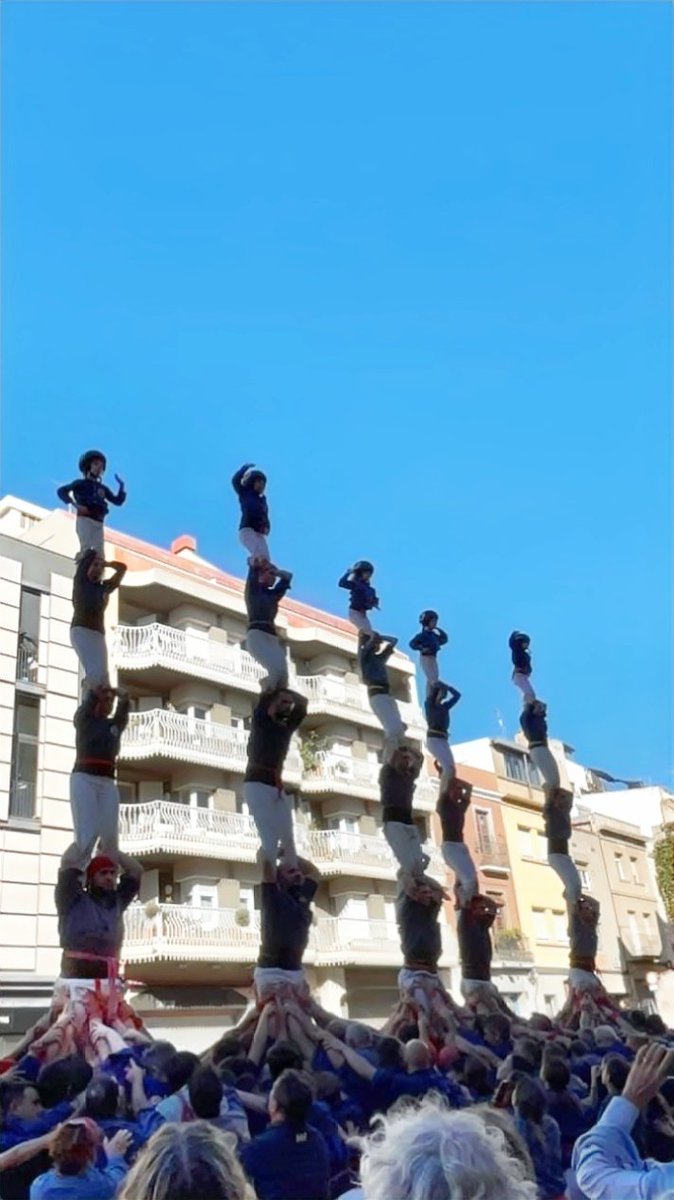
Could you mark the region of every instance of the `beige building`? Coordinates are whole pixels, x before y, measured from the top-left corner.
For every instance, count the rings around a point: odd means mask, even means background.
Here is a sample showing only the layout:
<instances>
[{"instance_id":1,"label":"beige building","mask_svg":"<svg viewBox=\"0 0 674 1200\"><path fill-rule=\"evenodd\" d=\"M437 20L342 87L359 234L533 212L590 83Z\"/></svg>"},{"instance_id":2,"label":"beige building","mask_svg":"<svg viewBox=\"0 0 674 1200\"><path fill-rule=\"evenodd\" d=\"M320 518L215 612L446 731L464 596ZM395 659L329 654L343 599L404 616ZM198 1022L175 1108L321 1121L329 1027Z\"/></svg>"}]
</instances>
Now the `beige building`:
<instances>
[{"instance_id":1,"label":"beige building","mask_svg":"<svg viewBox=\"0 0 674 1200\"><path fill-rule=\"evenodd\" d=\"M588 793L592 773L573 761L571 747L552 737L549 743L558 763L562 785L575 793L571 852L583 879L583 887L601 902L601 917L597 966L609 994L631 1004L654 1005L660 976L670 959L668 929L655 883L649 837L637 826L615 818L616 797L622 797L625 811L638 812L627 791L602 793L603 813L595 812L597 792ZM534 1008L551 1016L564 1002L569 950L566 910L560 880L547 864L547 851L542 810L544 798L539 775L528 754L524 739L519 735L513 740L484 738L454 746L456 762L495 773L522 931L533 950L535 969Z\"/></svg>"},{"instance_id":2,"label":"beige building","mask_svg":"<svg viewBox=\"0 0 674 1200\"><path fill-rule=\"evenodd\" d=\"M137 983L137 1003L153 1030L176 1035L183 1045L206 1043L223 1022L223 1011L240 1012L259 942L259 875L256 865L257 837L243 797L247 733L262 671L244 650L245 616L242 581L200 560L192 538L179 538L168 552L110 531L105 556L123 560L130 569L108 608L108 641L117 684L130 692L132 711L120 758L121 845L144 864L141 900L129 910L125 946L126 974ZM45 512L9 498L0 505L2 741L0 751L6 809L0 812L0 1035L15 1036L28 1021L27 1008L42 1006L59 968L53 889L60 856L72 836L68 792L74 745L73 715L78 697L78 663L69 643L71 579L76 546L73 520L63 512ZM310 982L325 1006L336 1012L383 1020L397 994L397 974L401 960L394 910L395 865L382 833L378 781L383 736L356 673L356 641L349 623L289 599L282 607L279 624L287 642L292 682L309 697L309 716L288 756L285 779L297 788L296 833L301 851L314 861L323 874L307 959ZM414 686L414 665L398 653L389 661L395 691L410 736L421 741L425 729ZM417 824L427 842L438 785L424 774L416 790ZM447 983L456 960L456 941L450 924L444 926ZM438 848L428 843L432 871L444 879L444 867Z\"/></svg>"}]
</instances>

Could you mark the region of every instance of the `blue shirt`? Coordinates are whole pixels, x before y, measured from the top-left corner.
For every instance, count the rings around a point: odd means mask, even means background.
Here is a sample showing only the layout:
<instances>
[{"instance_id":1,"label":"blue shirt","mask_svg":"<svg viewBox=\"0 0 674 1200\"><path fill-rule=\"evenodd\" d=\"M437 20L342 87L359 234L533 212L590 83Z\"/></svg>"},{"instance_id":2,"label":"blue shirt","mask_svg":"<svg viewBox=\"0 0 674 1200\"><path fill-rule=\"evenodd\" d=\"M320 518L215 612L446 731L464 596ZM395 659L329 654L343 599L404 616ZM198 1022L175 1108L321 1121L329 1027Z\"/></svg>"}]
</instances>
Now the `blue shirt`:
<instances>
[{"instance_id":1,"label":"blue shirt","mask_svg":"<svg viewBox=\"0 0 674 1200\"><path fill-rule=\"evenodd\" d=\"M25 1141L44 1136L62 1122L68 1119L72 1115L73 1105L69 1102L63 1102L45 1111L40 1116L30 1120L21 1119L10 1114L5 1118L4 1127L0 1132L0 1152L3 1152Z\"/></svg>"},{"instance_id":2,"label":"blue shirt","mask_svg":"<svg viewBox=\"0 0 674 1200\"><path fill-rule=\"evenodd\" d=\"M357 611L364 612L378 607L379 603L376 591L370 584L363 579L352 577L351 572L347 571L339 581L338 586L350 591L351 595L350 602L350 607Z\"/></svg>"},{"instance_id":3,"label":"blue shirt","mask_svg":"<svg viewBox=\"0 0 674 1200\"><path fill-rule=\"evenodd\" d=\"M113 1156L102 1171L92 1167L78 1175L61 1175L57 1170L53 1169L37 1177L32 1184L30 1190L30 1200L113 1200L127 1170L126 1162L123 1157Z\"/></svg>"},{"instance_id":4,"label":"blue shirt","mask_svg":"<svg viewBox=\"0 0 674 1200\"><path fill-rule=\"evenodd\" d=\"M612 1099L597 1124L578 1139L572 1157L572 1166L575 1178L571 1193L575 1200L582 1198L589 1200L663 1200L674 1187L674 1163L661 1164L641 1158L631 1136L631 1132L639 1114L637 1108L629 1101L619 1096Z\"/></svg>"},{"instance_id":5,"label":"blue shirt","mask_svg":"<svg viewBox=\"0 0 674 1200\"><path fill-rule=\"evenodd\" d=\"M560 1131L556 1121L546 1113L540 1126L535 1127L532 1122L516 1117L515 1123L518 1131L525 1141L533 1163L539 1191L539 1200L554 1200L564 1194L566 1185L565 1177L562 1165Z\"/></svg>"},{"instance_id":6,"label":"blue shirt","mask_svg":"<svg viewBox=\"0 0 674 1200\"><path fill-rule=\"evenodd\" d=\"M434 629L423 628L409 643L411 649L417 651L423 656L436 656L440 648L446 644L448 640L447 634L437 627Z\"/></svg>"},{"instance_id":7,"label":"blue shirt","mask_svg":"<svg viewBox=\"0 0 674 1200\"><path fill-rule=\"evenodd\" d=\"M330 1169L328 1148L321 1133L309 1126L301 1130L284 1121L273 1125L246 1145L240 1152L241 1161L255 1188L258 1200L328 1200L329 1194Z\"/></svg>"}]
</instances>

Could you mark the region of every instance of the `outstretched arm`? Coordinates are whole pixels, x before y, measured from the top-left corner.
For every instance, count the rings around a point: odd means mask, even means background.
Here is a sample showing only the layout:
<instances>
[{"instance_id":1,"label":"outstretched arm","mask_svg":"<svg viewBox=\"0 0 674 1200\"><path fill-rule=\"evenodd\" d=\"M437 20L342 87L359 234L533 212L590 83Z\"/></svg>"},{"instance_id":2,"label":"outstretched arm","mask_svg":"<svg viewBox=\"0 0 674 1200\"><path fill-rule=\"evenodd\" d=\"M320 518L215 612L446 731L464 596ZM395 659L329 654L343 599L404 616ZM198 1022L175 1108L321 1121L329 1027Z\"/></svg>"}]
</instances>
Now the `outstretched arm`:
<instances>
[{"instance_id":1,"label":"outstretched arm","mask_svg":"<svg viewBox=\"0 0 674 1200\"><path fill-rule=\"evenodd\" d=\"M242 490L242 480L247 470L248 470L255 464L251 463L244 463L242 467L236 472L232 478L232 486L239 496Z\"/></svg>"},{"instance_id":2,"label":"outstretched arm","mask_svg":"<svg viewBox=\"0 0 674 1200\"><path fill-rule=\"evenodd\" d=\"M105 487L105 495L108 502L116 506L120 506L125 502L127 495L123 479L117 474L115 478L118 484L118 489L117 493L113 493L109 488Z\"/></svg>"},{"instance_id":3,"label":"outstretched arm","mask_svg":"<svg viewBox=\"0 0 674 1200\"><path fill-rule=\"evenodd\" d=\"M142 878L143 869L140 863L132 857L127 855L118 850L117 855L118 863L123 873L138 881Z\"/></svg>"},{"instance_id":4,"label":"outstretched arm","mask_svg":"<svg viewBox=\"0 0 674 1200\"><path fill-rule=\"evenodd\" d=\"M332 1050L341 1054L346 1062L356 1074L367 1080L371 1080L376 1072L376 1068L366 1059L326 1030L321 1030L317 1040L328 1050Z\"/></svg>"},{"instance_id":5,"label":"outstretched arm","mask_svg":"<svg viewBox=\"0 0 674 1200\"><path fill-rule=\"evenodd\" d=\"M125 730L128 724L130 705L130 700L128 694L124 691L118 688L117 693L117 701L114 716L112 720L121 733Z\"/></svg>"},{"instance_id":6,"label":"outstretched arm","mask_svg":"<svg viewBox=\"0 0 674 1200\"><path fill-rule=\"evenodd\" d=\"M394 637L389 637L382 639L385 643L384 648L377 652L379 657L384 661L386 661L390 658L398 643L398 639Z\"/></svg>"},{"instance_id":7,"label":"outstretched arm","mask_svg":"<svg viewBox=\"0 0 674 1200\"><path fill-rule=\"evenodd\" d=\"M352 572L349 568L341 577L338 582L338 586L345 589L350 590L352 582Z\"/></svg>"}]
</instances>

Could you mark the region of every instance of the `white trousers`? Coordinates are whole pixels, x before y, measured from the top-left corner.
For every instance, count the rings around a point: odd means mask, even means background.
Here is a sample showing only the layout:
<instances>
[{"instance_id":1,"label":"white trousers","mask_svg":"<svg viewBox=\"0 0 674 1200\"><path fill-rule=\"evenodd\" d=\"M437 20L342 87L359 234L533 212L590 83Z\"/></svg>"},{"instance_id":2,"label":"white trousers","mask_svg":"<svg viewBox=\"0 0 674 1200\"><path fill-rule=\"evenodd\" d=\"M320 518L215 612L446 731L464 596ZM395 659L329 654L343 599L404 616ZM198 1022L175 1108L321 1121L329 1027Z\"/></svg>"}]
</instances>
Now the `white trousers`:
<instances>
[{"instance_id":1,"label":"white trousers","mask_svg":"<svg viewBox=\"0 0 674 1200\"><path fill-rule=\"evenodd\" d=\"M478 879L475 865L469 850L464 842L455 842L443 841L441 848L443 858L448 867L454 872L460 901L462 905L466 904L478 893Z\"/></svg>"},{"instance_id":2,"label":"white trousers","mask_svg":"<svg viewBox=\"0 0 674 1200\"><path fill-rule=\"evenodd\" d=\"M465 978L461 980L460 990L464 998L468 998L471 993L482 993L488 996L498 996L498 990L492 981L476 980Z\"/></svg>"},{"instance_id":3,"label":"white trousers","mask_svg":"<svg viewBox=\"0 0 674 1200\"><path fill-rule=\"evenodd\" d=\"M455 761L448 740L434 737L427 737L426 744L429 753L441 768L440 790L441 794L456 775Z\"/></svg>"},{"instance_id":4,"label":"white trousers","mask_svg":"<svg viewBox=\"0 0 674 1200\"><path fill-rule=\"evenodd\" d=\"M104 523L85 516L76 516L76 531L79 541L80 548L77 557L81 557L88 549L95 549L100 557L104 558Z\"/></svg>"},{"instance_id":5,"label":"white trousers","mask_svg":"<svg viewBox=\"0 0 674 1200\"><path fill-rule=\"evenodd\" d=\"M283 860L285 865L297 866L297 853L295 845L292 816L293 808L291 797L274 786L258 782L244 782L244 797L255 823L260 840L263 858L269 863L276 864L279 849L284 849Z\"/></svg>"},{"instance_id":6,"label":"white trousers","mask_svg":"<svg viewBox=\"0 0 674 1200\"><path fill-rule=\"evenodd\" d=\"M398 987L402 999L411 1001L424 1013L429 1014L431 1009L431 1003L435 993L442 991L442 986L437 973L420 970L414 970L403 967L398 973Z\"/></svg>"},{"instance_id":7,"label":"white trousers","mask_svg":"<svg viewBox=\"0 0 674 1200\"><path fill-rule=\"evenodd\" d=\"M96 843L100 838L102 854L116 855L118 847L119 792L115 780L109 777L92 775L82 772L72 772L70 779L70 799L75 841L67 851L69 865L85 868L92 856Z\"/></svg>"},{"instance_id":8,"label":"white trousers","mask_svg":"<svg viewBox=\"0 0 674 1200\"><path fill-rule=\"evenodd\" d=\"M560 781L559 768L556 760L549 747L550 746L533 746L529 751L531 759L539 771L542 777L546 788L555 788L560 786Z\"/></svg>"},{"instance_id":9,"label":"white trousers","mask_svg":"<svg viewBox=\"0 0 674 1200\"><path fill-rule=\"evenodd\" d=\"M284 648L278 637L260 630L251 629L246 633L246 648L251 655L267 672L267 676L259 682L262 690L273 689L287 686L288 680L288 673L287 662Z\"/></svg>"},{"instance_id":10,"label":"white trousers","mask_svg":"<svg viewBox=\"0 0 674 1200\"><path fill-rule=\"evenodd\" d=\"M429 861L423 851L419 832L416 826L394 821L386 821L383 825L384 835L398 863L403 870L417 875L422 874Z\"/></svg>"},{"instance_id":11,"label":"white trousers","mask_svg":"<svg viewBox=\"0 0 674 1200\"><path fill-rule=\"evenodd\" d=\"M366 612L359 611L349 607L349 618L351 622L359 631L369 633L374 632L369 618Z\"/></svg>"},{"instance_id":12,"label":"white trousers","mask_svg":"<svg viewBox=\"0 0 674 1200\"><path fill-rule=\"evenodd\" d=\"M386 741L391 746L402 742L407 727L403 722L395 699L388 693L369 695L369 700L372 710L382 726Z\"/></svg>"},{"instance_id":13,"label":"white trousers","mask_svg":"<svg viewBox=\"0 0 674 1200\"><path fill-rule=\"evenodd\" d=\"M531 683L530 677L519 671L515 670L512 675L512 679L516 687L520 689L525 697L535 699L535 692Z\"/></svg>"},{"instance_id":14,"label":"white trousers","mask_svg":"<svg viewBox=\"0 0 674 1200\"><path fill-rule=\"evenodd\" d=\"M429 693L439 680L439 671L436 655L427 655L419 654L419 661L421 669L427 681L427 693Z\"/></svg>"},{"instance_id":15,"label":"white trousers","mask_svg":"<svg viewBox=\"0 0 674 1200\"><path fill-rule=\"evenodd\" d=\"M70 640L80 662L84 674L83 683L83 691L109 685L108 659L105 635L94 630L77 626L70 629Z\"/></svg>"},{"instance_id":16,"label":"white trousers","mask_svg":"<svg viewBox=\"0 0 674 1200\"><path fill-rule=\"evenodd\" d=\"M253 974L253 980L255 995L258 1002L262 1002L274 996L280 989L289 988L302 994L309 992L305 974L303 969L295 970L287 970L279 968L266 968L255 966Z\"/></svg>"},{"instance_id":17,"label":"white trousers","mask_svg":"<svg viewBox=\"0 0 674 1200\"><path fill-rule=\"evenodd\" d=\"M582 882L576 865L571 857L567 854L555 853L548 853L548 863L558 876L563 884L565 898L572 906L579 899L582 893Z\"/></svg>"},{"instance_id":18,"label":"white trousers","mask_svg":"<svg viewBox=\"0 0 674 1200\"><path fill-rule=\"evenodd\" d=\"M584 969L576 968L571 968L569 972L569 983L572 988L581 991L598 991L602 990L602 985L597 976L593 973Z\"/></svg>"},{"instance_id":19,"label":"white trousers","mask_svg":"<svg viewBox=\"0 0 674 1200\"><path fill-rule=\"evenodd\" d=\"M239 530L239 538L240 542L248 552L251 558L260 558L270 562L270 554L266 536L249 528L243 528Z\"/></svg>"}]
</instances>

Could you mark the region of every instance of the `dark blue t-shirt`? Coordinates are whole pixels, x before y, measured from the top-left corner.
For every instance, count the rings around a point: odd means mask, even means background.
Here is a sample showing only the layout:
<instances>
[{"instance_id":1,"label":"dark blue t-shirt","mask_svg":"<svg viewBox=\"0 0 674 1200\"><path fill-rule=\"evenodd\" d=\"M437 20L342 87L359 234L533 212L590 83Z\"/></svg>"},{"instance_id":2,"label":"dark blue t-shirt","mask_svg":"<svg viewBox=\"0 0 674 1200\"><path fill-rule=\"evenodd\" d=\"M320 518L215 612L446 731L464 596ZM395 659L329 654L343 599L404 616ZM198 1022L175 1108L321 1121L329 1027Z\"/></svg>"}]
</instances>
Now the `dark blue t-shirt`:
<instances>
[{"instance_id":1,"label":"dark blue t-shirt","mask_svg":"<svg viewBox=\"0 0 674 1200\"><path fill-rule=\"evenodd\" d=\"M310 1126L299 1129L284 1121L270 1127L240 1150L240 1156L244 1169L255 1187L258 1200L329 1200L330 1169L328 1148L322 1134Z\"/></svg>"}]
</instances>

